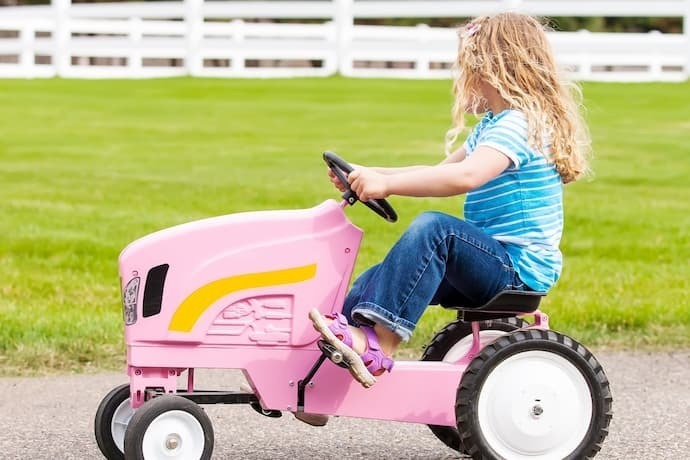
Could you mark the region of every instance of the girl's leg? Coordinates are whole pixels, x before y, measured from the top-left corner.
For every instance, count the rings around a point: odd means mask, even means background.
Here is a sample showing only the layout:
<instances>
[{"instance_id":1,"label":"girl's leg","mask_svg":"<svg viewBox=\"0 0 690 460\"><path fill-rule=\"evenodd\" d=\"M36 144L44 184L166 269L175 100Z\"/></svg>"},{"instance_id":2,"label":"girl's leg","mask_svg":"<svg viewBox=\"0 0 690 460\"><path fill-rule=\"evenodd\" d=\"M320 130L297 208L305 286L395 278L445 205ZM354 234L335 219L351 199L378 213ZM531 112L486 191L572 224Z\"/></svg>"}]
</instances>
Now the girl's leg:
<instances>
[{"instance_id":1,"label":"girl's leg","mask_svg":"<svg viewBox=\"0 0 690 460\"><path fill-rule=\"evenodd\" d=\"M456 217L436 212L429 212L421 215L413 222L386 256L382 263L368 270L355 282L344 307L346 316L351 317L355 323L377 325L376 330L381 342L396 344L409 338L419 319L429 304L440 303L470 302L479 306L501 290L511 287L518 281L507 253L501 244L476 227Z\"/></svg>"},{"instance_id":2,"label":"girl's leg","mask_svg":"<svg viewBox=\"0 0 690 460\"><path fill-rule=\"evenodd\" d=\"M359 302L362 296L362 291L372 278L378 269L379 263L368 269L359 276L353 284L345 299L342 313L347 319L350 324L356 324L352 318L351 311ZM467 305L470 301L466 298L452 285L444 278L431 301L429 305L434 305L441 304L450 306L453 305ZM401 336L394 332L378 324L374 324L374 328L379 338L382 349L389 356L393 354L401 342ZM352 327L351 330L353 337L353 348L359 353L363 353L366 347L365 337L356 327Z\"/></svg>"},{"instance_id":3,"label":"girl's leg","mask_svg":"<svg viewBox=\"0 0 690 460\"><path fill-rule=\"evenodd\" d=\"M356 278L346 296L343 305L342 313L352 325L354 322L351 313L352 309L357 305L362 297L364 288L367 286L374 277L380 264L377 264L366 270Z\"/></svg>"},{"instance_id":4,"label":"girl's leg","mask_svg":"<svg viewBox=\"0 0 690 460\"><path fill-rule=\"evenodd\" d=\"M402 340L408 340L422 314L429 304L480 306L504 288L522 289L522 284L513 269L509 257L502 245L476 227L457 218L440 213L424 213L413 222L390 251L382 263L367 270L354 282L343 307L343 312L349 322L373 326L380 349L376 357L364 363L363 354L372 357L371 350L367 351L368 345L375 342L368 340L362 328L349 326L345 332L337 328L343 339L334 334L333 323L314 309L309 313L314 325L330 343L348 357L351 373L366 388L375 383L374 373L384 371L377 363L387 359L392 367L390 359L379 354L382 350L388 356L392 355ZM345 344L344 335L352 340L351 345ZM385 370L390 370L387 364Z\"/></svg>"}]
</instances>

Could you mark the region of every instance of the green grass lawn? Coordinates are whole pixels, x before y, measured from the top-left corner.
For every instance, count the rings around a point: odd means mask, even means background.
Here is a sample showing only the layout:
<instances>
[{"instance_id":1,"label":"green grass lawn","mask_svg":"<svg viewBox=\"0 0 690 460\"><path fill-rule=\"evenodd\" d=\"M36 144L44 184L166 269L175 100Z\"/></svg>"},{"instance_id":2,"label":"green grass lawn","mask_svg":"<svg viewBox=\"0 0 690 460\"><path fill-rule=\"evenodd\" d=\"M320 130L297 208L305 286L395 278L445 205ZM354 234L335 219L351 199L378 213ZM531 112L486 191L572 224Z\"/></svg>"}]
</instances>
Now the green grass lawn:
<instances>
[{"instance_id":1,"label":"green grass lawn","mask_svg":"<svg viewBox=\"0 0 690 460\"><path fill-rule=\"evenodd\" d=\"M451 101L449 81L326 79L265 80L178 79L133 81L0 80L0 323L0 372L4 374L122 368L124 356L117 260L120 250L130 241L155 230L199 218L249 210L307 208L336 195L327 180L320 153L329 148L354 163L384 165L438 162L443 156L443 136L448 126ZM566 187L566 229L562 246L566 265L561 279L543 304L553 327L594 347L690 347L690 83L680 84L584 84L595 150L594 179ZM401 216L398 225L389 225L361 205L348 210L350 218L366 232L355 272L379 260L411 219L423 210L435 208L454 214L461 211L462 199L395 199L391 200ZM415 353L453 313L430 307L407 351Z\"/></svg>"}]
</instances>

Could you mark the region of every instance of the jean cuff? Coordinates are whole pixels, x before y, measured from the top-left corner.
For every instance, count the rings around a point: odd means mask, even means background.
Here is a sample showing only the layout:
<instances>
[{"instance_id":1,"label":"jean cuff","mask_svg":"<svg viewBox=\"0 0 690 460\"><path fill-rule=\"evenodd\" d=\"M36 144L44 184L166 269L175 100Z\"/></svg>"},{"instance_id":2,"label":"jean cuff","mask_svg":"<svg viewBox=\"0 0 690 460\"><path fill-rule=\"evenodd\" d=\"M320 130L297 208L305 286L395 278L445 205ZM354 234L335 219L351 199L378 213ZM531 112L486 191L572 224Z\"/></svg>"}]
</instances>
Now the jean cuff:
<instances>
[{"instance_id":1,"label":"jean cuff","mask_svg":"<svg viewBox=\"0 0 690 460\"><path fill-rule=\"evenodd\" d=\"M367 322L372 322L380 325L391 331L401 337L402 341L407 342L410 338L415 327L415 324L394 315L379 305L369 302L360 302L351 311L352 319L361 324L367 324Z\"/></svg>"}]
</instances>

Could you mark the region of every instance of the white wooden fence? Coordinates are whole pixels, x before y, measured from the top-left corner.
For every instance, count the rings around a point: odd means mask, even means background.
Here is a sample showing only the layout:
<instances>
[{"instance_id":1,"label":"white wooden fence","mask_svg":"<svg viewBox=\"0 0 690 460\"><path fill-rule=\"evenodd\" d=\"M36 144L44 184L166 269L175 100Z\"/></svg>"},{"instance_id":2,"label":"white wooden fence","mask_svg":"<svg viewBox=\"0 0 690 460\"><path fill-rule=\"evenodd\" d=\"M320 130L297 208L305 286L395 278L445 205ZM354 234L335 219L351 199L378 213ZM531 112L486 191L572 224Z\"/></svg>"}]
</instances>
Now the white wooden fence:
<instances>
[{"instance_id":1,"label":"white wooden fence","mask_svg":"<svg viewBox=\"0 0 690 460\"><path fill-rule=\"evenodd\" d=\"M141 78L185 75L224 77L268 77L327 76L336 73L354 77L449 78L450 64L456 52L457 36L455 29L429 27L423 24L411 27L354 25L359 18L424 17L463 18L505 10L517 10L541 16L642 16L683 18L683 34L628 33L552 32L550 37L560 64L577 79L608 81L681 81L690 77L690 0L400 0L220 1L191 0L138 3L71 4L70 0L53 0L51 5L0 8L0 77L30 78L58 76L72 78ZM276 19L291 19L290 23L269 22Z\"/></svg>"}]
</instances>

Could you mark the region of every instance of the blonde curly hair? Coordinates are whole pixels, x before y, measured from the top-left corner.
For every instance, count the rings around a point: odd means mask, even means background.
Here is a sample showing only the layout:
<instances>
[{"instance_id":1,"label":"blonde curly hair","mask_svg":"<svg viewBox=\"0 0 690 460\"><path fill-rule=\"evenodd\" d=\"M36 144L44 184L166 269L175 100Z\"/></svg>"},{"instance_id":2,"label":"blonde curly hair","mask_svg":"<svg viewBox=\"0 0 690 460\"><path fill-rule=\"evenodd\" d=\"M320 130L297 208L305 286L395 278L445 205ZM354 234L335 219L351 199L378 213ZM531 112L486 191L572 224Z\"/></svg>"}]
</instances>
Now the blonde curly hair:
<instances>
[{"instance_id":1,"label":"blonde curly hair","mask_svg":"<svg viewBox=\"0 0 690 460\"><path fill-rule=\"evenodd\" d=\"M528 143L537 150L543 153L545 144L551 143L551 153L548 160L554 164L564 184L574 181L589 172L588 160L591 150L591 140L581 112L582 92L576 84L561 80L544 27L540 21L528 15L510 12L476 18L459 30L460 40L457 60L454 66L456 76L453 86L454 104L452 112L454 125L446 134L446 152L450 152L459 135L465 128L465 111L480 113L486 111L479 93L480 83L484 82L495 88L511 109L519 110L525 114L528 122Z\"/></svg>"}]
</instances>

